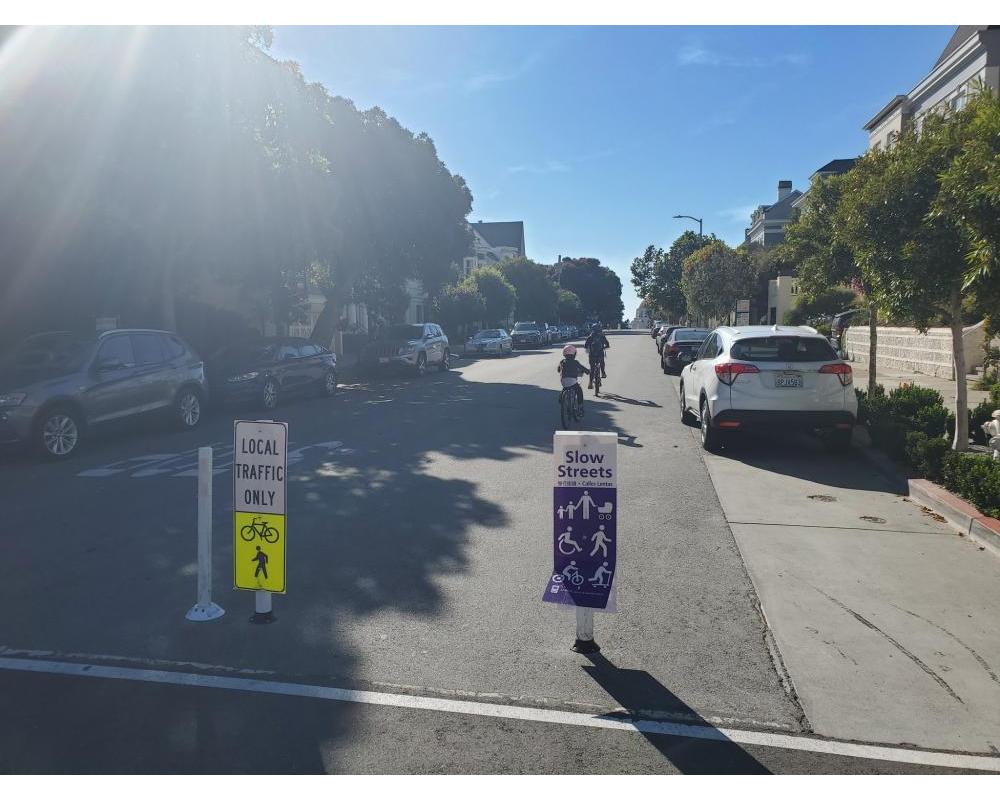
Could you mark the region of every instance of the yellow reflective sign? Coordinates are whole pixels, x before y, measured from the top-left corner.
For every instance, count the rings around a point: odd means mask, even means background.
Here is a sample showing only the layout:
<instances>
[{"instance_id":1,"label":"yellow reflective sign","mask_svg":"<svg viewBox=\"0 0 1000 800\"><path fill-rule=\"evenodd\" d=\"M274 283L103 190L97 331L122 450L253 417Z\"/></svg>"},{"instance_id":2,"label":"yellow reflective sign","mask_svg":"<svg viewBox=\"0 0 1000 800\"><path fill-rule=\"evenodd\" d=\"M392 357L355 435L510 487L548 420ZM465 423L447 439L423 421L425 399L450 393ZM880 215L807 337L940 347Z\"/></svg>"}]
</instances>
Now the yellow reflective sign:
<instances>
[{"instance_id":1,"label":"yellow reflective sign","mask_svg":"<svg viewBox=\"0 0 1000 800\"><path fill-rule=\"evenodd\" d=\"M252 512L234 512L234 582L237 589L264 590L276 593L285 593L285 516Z\"/></svg>"}]
</instances>

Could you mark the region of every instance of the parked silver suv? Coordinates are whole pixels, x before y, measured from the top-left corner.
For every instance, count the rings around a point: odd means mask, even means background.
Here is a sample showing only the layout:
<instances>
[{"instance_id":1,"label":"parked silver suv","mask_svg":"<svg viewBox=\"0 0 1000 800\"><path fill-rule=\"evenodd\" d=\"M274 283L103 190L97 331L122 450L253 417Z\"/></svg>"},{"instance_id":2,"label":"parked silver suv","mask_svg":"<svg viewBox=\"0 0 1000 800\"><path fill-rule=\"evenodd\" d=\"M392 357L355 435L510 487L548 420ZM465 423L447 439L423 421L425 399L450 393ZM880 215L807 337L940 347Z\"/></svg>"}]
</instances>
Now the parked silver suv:
<instances>
[{"instance_id":1,"label":"parked silver suv","mask_svg":"<svg viewBox=\"0 0 1000 800\"><path fill-rule=\"evenodd\" d=\"M115 330L89 336L66 332L41 333L25 339L0 362L0 444L28 443L48 457L59 459L72 455L94 426L157 410L168 413L181 428L192 429L200 422L207 393L203 361L177 334L155 330Z\"/></svg>"}]
</instances>

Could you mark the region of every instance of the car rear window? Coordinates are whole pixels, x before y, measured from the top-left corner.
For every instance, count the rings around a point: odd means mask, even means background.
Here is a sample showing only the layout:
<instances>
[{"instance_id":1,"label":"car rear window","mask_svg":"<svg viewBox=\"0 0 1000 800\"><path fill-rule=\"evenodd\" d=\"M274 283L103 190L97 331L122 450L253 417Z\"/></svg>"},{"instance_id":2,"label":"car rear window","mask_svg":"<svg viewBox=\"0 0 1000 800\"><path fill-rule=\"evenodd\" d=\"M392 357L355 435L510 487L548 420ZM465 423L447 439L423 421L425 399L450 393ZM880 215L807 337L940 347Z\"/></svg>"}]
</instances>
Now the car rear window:
<instances>
[{"instance_id":1,"label":"car rear window","mask_svg":"<svg viewBox=\"0 0 1000 800\"><path fill-rule=\"evenodd\" d=\"M742 339L733 344L730 351L731 357L737 360L760 362L814 362L838 360L838 356L827 341L818 337L782 336L770 336L769 337Z\"/></svg>"},{"instance_id":2,"label":"car rear window","mask_svg":"<svg viewBox=\"0 0 1000 800\"><path fill-rule=\"evenodd\" d=\"M514 330L519 331L530 330L535 331L539 330L539 326L535 323L517 323L514 328Z\"/></svg>"},{"instance_id":3,"label":"car rear window","mask_svg":"<svg viewBox=\"0 0 1000 800\"><path fill-rule=\"evenodd\" d=\"M675 342L702 342L707 338L710 332L709 331L681 330L673 332L672 337Z\"/></svg>"}]
</instances>

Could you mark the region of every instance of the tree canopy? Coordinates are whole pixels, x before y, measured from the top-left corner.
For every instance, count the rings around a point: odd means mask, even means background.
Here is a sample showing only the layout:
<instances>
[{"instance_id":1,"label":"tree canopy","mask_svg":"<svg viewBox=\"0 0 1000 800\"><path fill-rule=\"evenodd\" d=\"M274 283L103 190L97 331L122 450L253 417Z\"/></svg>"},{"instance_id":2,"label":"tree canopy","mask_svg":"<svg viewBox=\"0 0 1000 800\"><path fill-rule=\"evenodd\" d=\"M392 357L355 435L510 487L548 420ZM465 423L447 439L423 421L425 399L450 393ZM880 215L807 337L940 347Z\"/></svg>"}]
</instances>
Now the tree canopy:
<instances>
[{"instance_id":1,"label":"tree canopy","mask_svg":"<svg viewBox=\"0 0 1000 800\"><path fill-rule=\"evenodd\" d=\"M735 309L737 300L747 298L753 289L755 274L749 259L745 253L740 253L719 240L713 240L684 259L681 286L685 299L689 316L702 323L725 318Z\"/></svg>"},{"instance_id":2,"label":"tree canopy","mask_svg":"<svg viewBox=\"0 0 1000 800\"><path fill-rule=\"evenodd\" d=\"M348 99L331 96L321 84L305 82L296 64L279 62L269 54L270 32L260 28L157 27L153 28L31 28L14 31L4 46L11 52L0 89L0 175L0 202L6 213L0 216L0 317L9 331L92 322L95 315L119 314L125 324L171 324L175 301L202 299L208 280L231 288L235 299L250 308L263 296L274 298L272 310L288 306L288 296L313 279L334 299L376 286L391 294L408 277L420 278L431 291L452 278L452 267L468 250L469 234L465 219L473 199L463 180L446 169L427 134L413 134L378 108L360 112Z\"/></svg>"},{"instance_id":3,"label":"tree canopy","mask_svg":"<svg viewBox=\"0 0 1000 800\"><path fill-rule=\"evenodd\" d=\"M553 267L553 276L559 287L572 292L578 297L585 317L617 324L621 320L624 307L621 298L622 286L620 278L613 270L603 265L595 258L564 258Z\"/></svg>"},{"instance_id":4,"label":"tree canopy","mask_svg":"<svg viewBox=\"0 0 1000 800\"><path fill-rule=\"evenodd\" d=\"M648 246L642 255L634 260L631 267L633 285L640 297L646 300L654 311L654 315L676 321L683 319L687 313L686 299L681 287L684 260L700 248L716 239L714 235L704 236L685 230L666 251L653 245Z\"/></svg>"},{"instance_id":5,"label":"tree canopy","mask_svg":"<svg viewBox=\"0 0 1000 800\"><path fill-rule=\"evenodd\" d=\"M550 279L545 267L524 257L503 259L498 266L503 275L516 291L515 316L519 321L554 321L558 312L558 298L557 287Z\"/></svg>"},{"instance_id":6,"label":"tree canopy","mask_svg":"<svg viewBox=\"0 0 1000 800\"><path fill-rule=\"evenodd\" d=\"M475 288L482 297L484 302L484 319L488 325L506 326L517 297L515 288L504 276L499 268L492 266L482 266L471 271L463 283L467 283Z\"/></svg>"}]
</instances>

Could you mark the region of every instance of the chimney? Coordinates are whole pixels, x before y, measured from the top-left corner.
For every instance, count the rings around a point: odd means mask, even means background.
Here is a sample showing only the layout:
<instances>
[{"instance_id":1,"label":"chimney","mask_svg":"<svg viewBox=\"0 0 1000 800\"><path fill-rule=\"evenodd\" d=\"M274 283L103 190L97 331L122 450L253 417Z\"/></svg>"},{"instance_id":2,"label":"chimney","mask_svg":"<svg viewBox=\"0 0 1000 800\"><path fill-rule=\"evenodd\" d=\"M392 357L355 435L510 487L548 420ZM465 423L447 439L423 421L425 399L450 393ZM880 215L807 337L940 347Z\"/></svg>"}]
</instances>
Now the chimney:
<instances>
[{"instance_id":1,"label":"chimney","mask_svg":"<svg viewBox=\"0 0 1000 800\"><path fill-rule=\"evenodd\" d=\"M792 190L792 181L788 180L781 180L778 182L777 193L777 200L780 202L791 194Z\"/></svg>"}]
</instances>

